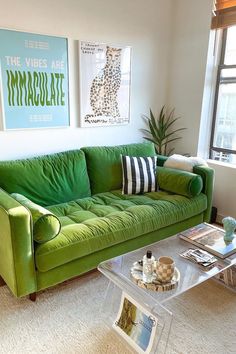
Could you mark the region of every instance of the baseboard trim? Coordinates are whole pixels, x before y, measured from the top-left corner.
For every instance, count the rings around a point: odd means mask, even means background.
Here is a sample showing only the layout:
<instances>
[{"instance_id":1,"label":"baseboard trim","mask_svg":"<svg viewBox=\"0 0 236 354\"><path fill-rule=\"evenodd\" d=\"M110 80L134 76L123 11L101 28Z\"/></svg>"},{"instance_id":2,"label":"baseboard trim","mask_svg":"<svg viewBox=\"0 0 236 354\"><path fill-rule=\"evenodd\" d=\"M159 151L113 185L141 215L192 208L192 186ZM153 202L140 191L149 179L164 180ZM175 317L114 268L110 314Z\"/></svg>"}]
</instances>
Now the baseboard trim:
<instances>
[{"instance_id":1,"label":"baseboard trim","mask_svg":"<svg viewBox=\"0 0 236 354\"><path fill-rule=\"evenodd\" d=\"M219 214L217 214L216 221L217 223L222 224L222 221L225 216L226 218L226 216Z\"/></svg>"}]
</instances>

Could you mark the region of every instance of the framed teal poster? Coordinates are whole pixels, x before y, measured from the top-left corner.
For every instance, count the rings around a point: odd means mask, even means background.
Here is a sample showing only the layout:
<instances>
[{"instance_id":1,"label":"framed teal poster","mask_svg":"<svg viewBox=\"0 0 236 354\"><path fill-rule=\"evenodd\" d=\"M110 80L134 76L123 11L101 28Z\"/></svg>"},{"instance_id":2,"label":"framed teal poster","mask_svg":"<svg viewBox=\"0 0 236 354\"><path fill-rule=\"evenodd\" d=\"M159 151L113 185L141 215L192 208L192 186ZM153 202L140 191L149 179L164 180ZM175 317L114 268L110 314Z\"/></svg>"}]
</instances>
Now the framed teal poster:
<instances>
[{"instance_id":1,"label":"framed teal poster","mask_svg":"<svg viewBox=\"0 0 236 354\"><path fill-rule=\"evenodd\" d=\"M41 128L64 127L69 126L69 104L68 81L68 60L67 39L65 38L6 30L1 29L0 32L0 64L1 68L0 75L0 89L3 124L3 129L28 129Z\"/></svg>"}]
</instances>

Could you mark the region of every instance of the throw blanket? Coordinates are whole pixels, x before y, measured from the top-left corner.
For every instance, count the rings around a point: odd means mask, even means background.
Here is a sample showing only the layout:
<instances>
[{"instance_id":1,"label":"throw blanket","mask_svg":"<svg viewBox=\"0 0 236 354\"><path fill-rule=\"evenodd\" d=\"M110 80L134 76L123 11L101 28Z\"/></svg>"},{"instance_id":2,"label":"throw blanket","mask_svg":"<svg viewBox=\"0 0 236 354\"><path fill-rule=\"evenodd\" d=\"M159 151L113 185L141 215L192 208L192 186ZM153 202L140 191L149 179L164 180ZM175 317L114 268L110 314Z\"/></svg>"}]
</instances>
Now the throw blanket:
<instances>
[{"instance_id":1,"label":"throw blanket","mask_svg":"<svg viewBox=\"0 0 236 354\"><path fill-rule=\"evenodd\" d=\"M201 165L208 166L205 160L199 157L188 157L176 154L172 154L166 161L165 160L164 167L179 169L184 170L191 172L193 171L193 167L196 166Z\"/></svg>"}]
</instances>

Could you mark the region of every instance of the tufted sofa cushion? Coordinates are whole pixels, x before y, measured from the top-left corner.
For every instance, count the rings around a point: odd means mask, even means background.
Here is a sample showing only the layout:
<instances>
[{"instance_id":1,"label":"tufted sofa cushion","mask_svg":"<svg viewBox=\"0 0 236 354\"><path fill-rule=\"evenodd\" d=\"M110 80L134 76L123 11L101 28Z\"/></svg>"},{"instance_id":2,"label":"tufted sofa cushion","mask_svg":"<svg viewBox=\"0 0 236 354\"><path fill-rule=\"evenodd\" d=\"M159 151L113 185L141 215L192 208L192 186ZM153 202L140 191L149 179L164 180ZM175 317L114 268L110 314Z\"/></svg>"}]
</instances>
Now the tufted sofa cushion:
<instances>
[{"instance_id":1,"label":"tufted sofa cushion","mask_svg":"<svg viewBox=\"0 0 236 354\"><path fill-rule=\"evenodd\" d=\"M202 194L190 199L183 196L170 194L163 191L148 193L142 196L130 195L123 195L119 189L115 191L98 194L94 196L53 206L47 208L56 215L57 215L61 223L62 227L60 234L54 239L42 244L36 245L35 255L36 257L36 265L40 272L44 272L71 261L111 246L156 230L169 225L183 220L203 212L207 206L207 201L206 196Z\"/></svg>"}]
</instances>

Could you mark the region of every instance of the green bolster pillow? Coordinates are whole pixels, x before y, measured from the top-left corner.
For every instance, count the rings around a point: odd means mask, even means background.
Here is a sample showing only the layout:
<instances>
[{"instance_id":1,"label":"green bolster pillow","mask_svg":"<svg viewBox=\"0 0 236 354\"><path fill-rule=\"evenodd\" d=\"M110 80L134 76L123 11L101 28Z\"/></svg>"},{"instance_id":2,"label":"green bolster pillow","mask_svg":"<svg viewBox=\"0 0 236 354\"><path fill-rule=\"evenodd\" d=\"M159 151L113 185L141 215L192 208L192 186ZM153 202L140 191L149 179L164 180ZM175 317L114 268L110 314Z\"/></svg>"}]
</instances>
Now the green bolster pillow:
<instances>
[{"instance_id":1,"label":"green bolster pillow","mask_svg":"<svg viewBox=\"0 0 236 354\"><path fill-rule=\"evenodd\" d=\"M169 168L161 167L157 167L157 178L158 184L160 189L170 192L188 197L193 197L199 195L202 190L203 186L203 182L201 176L190 172Z\"/></svg>"},{"instance_id":2,"label":"green bolster pillow","mask_svg":"<svg viewBox=\"0 0 236 354\"><path fill-rule=\"evenodd\" d=\"M37 204L34 203L23 195L16 193L11 194L11 196L25 207L28 208L31 213L33 221L33 237L35 242L42 243L47 242L55 237L59 234L61 227L60 221L56 216L46 209Z\"/></svg>"}]
</instances>

